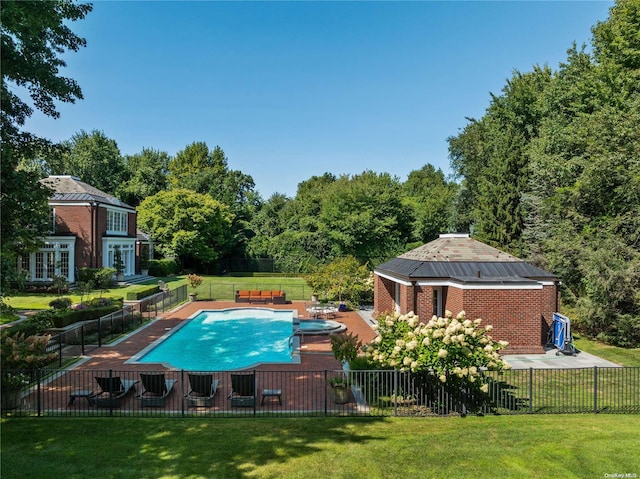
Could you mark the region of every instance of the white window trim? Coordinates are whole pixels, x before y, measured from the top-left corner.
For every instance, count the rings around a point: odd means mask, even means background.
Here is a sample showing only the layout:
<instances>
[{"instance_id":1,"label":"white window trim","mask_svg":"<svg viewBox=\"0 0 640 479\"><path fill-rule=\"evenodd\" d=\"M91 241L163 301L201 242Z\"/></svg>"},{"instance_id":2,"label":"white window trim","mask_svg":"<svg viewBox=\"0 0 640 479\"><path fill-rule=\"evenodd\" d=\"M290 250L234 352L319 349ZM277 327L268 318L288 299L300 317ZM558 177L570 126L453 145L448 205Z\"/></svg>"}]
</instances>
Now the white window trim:
<instances>
[{"instance_id":1,"label":"white window trim","mask_svg":"<svg viewBox=\"0 0 640 479\"><path fill-rule=\"evenodd\" d=\"M44 247L35 252L29 254L29 268L28 272L30 281L37 282L46 282L51 281L53 277L48 275L48 278L36 278L36 253L47 253L53 251L55 254L55 259L56 265L59 260L61 251L68 252L68 274L67 278L70 284L75 282L75 247L76 237L61 237L49 236L44 239L45 244L52 245L54 247ZM60 274L61 270L59 266L55 266L54 275ZM59 244L66 244L67 248L59 248Z\"/></svg>"},{"instance_id":2,"label":"white window trim","mask_svg":"<svg viewBox=\"0 0 640 479\"><path fill-rule=\"evenodd\" d=\"M125 264L124 277L135 275L136 251L136 238L103 238L102 259L102 267L109 268L113 268L113 261L110 265L110 251L113 251L114 246L120 245L123 256L123 260Z\"/></svg>"},{"instance_id":3,"label":"white window trim","mask_svg":"<svg viewBox=\"0 0 640 479\"><path fill-rule=\"evenodd\" d=\"M107 212L107 234L111 235L126 236L128 233L128 210L124 210L119 208L106 208ZM109 214L115 214L122 215L121 218L124 218L124 230L117 230L109 229Z\"/></svg>"}]
</instances>

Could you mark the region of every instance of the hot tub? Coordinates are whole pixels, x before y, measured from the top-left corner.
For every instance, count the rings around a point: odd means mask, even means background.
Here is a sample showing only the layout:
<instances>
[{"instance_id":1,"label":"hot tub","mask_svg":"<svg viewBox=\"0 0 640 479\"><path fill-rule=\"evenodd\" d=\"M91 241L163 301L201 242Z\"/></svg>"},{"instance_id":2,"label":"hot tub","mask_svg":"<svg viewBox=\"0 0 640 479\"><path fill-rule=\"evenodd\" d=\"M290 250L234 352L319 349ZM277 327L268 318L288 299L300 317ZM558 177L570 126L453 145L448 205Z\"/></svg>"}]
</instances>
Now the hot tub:
<instances>
[{"instance_id":1,"label":"hot tub","mask_svg":"<svg viewBox=\"0 0 640 479\"><path fill-rule=\"evenodd\" d=\"M298 324L293 324L297 335L328 335L334 333L338 333L346 330L346 326L344 324L331 320L325 320L314 319L310 320L300 320Z\"/></svg>"}]
</instances>

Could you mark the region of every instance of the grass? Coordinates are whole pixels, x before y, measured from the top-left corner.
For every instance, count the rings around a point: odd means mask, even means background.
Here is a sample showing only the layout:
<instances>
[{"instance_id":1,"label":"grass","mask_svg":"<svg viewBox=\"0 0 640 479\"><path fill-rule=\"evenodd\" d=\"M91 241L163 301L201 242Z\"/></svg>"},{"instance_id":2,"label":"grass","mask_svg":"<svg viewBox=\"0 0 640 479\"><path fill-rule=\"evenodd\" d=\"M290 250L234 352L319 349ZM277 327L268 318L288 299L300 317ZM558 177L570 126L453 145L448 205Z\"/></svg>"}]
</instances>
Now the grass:
<instances>
[{"instance_id":1,"label":"grass","mask_svg":"<svg viewBox=\"0 0 640 479\"><path fill-rule=\"evenodd\" d=\"M574 334L574 344L578 349L610 361L623 366L640 366L640 348L622 348L605 344L597 341L584 338Z\"/></svg>"},{"instance_id":2,"label":"grass","mask_svg":"<svg viewBox=\"0 0 640 479\"><path fill-rule=\"evenodd\" d=\"M636 454L640 416L557 415L553 416L501 416L431 419L392 418L182 419L163 420L134 418L92 419L6 419L2 421L2 449L1 462L3 479L30 477L63 477L69 479L90 477L188 479L211 478L366 478L435 477L460 478L593 478L615 473L640 474L640 456Z\"/></svg>"},{"instance_id":3,"label":"grass","mask_svg":"<svg viewBox=\"0 0 640 479\"><path fill-rule=\"evenodd\" d=\"M311 293L311 289L302 278L266 277L235 277L203 276L204 281L196 290L200 299L233 300L237 289L254 289L285 290L288 299L295 300L309 299ZM6 303L17 310L37 310L50 308L48 303L59 296L55 294L46 294L22 293L4 298ZM157 284L158 280L163 280L172 289L187 283L186 275L150 279L140 284ZM133 285L122 287L116 287L103 291L102 297L124 297L128 291L137 287L139 285ZM65 294L61 296L70 297L73 303L80 303L81 295L73 294ZM101 296L97 290L84 297L85 300ZM191 287L188 292L192 292Z\"/></svg>"}]
</instances>

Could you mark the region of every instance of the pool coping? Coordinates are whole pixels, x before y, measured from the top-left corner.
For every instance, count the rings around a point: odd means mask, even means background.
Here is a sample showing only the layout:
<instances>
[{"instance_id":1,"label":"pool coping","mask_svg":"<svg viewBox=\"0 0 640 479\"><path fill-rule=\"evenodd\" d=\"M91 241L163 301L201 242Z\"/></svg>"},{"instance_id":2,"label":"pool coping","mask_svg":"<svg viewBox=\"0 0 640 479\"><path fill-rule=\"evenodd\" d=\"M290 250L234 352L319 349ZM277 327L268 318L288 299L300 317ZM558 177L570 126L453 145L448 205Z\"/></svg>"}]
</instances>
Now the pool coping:
<instances>
[{"instance_id":1,"label":"pool coping","mask_svg":"<svg viewBox=\"0 0 640 479\"><path fill-rule=\"evenodd\" d=\"M262 311L266 310L274 312L279 311L291 311L293 316L292 321L293 332L289 339L292 341L292 361L287 363L279 362L257 362L250 365L232 369L225 369L225 371L242 370L253 368L263 365L276 364L301 364L301 344L300 339L296 334L295 326L298 321L299 324L298 311L295 309L282 309L246 307L232 307L220 309L203 308L193 313L174 327L170 328L165 328L165 333L153 341L127 360L123 361L123 364L144 365L158 364L169 370L180 370L185 369L176 367L171 364L166 362L144 363L138 361L144 356L178 331L196 317L206 311L218 312L253 309ZM162 318L158 318L144 327L147 327Z\"/></svg>"}]
</instances>

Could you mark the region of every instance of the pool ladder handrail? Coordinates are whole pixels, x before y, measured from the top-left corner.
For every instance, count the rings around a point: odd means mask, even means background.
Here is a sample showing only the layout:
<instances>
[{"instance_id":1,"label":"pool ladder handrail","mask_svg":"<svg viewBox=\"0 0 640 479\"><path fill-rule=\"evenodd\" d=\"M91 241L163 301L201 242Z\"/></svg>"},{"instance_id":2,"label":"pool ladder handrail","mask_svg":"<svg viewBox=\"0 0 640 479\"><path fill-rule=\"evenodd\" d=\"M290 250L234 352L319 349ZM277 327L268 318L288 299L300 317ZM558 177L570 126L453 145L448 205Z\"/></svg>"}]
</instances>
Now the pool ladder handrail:
<instances>
[{"instance_id":1,"label":"pool ladder handrail","mask_svg":"<svg viewBox=\"0 0 640 479\"><path fill-rule=\"evenodd\" d=\"M301 328L298 328L294 330L292 335L288 338L288 344L291 349L293 346L293 340L297 333L298 335L298 333L302 334Z\"/></svg>"}]
</instances>

